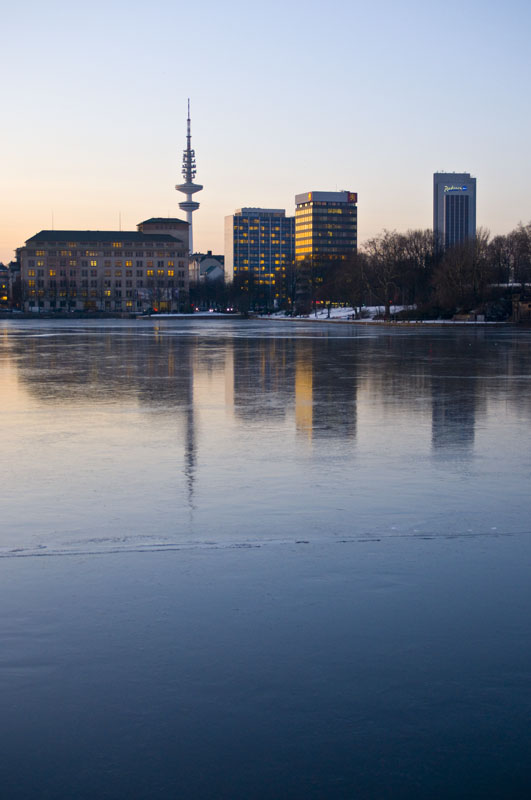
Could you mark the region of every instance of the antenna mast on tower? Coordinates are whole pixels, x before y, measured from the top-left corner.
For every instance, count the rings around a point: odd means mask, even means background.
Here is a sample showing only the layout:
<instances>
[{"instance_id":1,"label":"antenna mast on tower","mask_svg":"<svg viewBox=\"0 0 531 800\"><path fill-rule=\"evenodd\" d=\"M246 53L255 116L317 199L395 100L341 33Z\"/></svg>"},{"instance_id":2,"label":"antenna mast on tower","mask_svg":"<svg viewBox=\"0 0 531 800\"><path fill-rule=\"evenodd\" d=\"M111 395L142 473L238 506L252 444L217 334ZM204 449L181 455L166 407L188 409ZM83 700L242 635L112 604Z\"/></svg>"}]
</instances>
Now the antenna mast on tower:
<instances>
[{"instance_id":1,"label":"antenna mast on tower","mask_svg":"<svg viewBox=\"0 0 531 800\"><path fill-rule=\"evenodd\" d=\"M192 217L193 212L197 210L200 204L192 199L193 194L203 189L202 185L194 183L194 179L196 175L196 169L195 152L191 146L191 128L190 105L190 99L188 99L187 136L187 144L186 148L183 152L182 173L185 182L180 185L176 185L176 190L181 192L186 195L186 200L178 204L181 210L186 211L187 221L189 224L189 253L193 254L193 240Z\"/></svg>"}]
</instances>

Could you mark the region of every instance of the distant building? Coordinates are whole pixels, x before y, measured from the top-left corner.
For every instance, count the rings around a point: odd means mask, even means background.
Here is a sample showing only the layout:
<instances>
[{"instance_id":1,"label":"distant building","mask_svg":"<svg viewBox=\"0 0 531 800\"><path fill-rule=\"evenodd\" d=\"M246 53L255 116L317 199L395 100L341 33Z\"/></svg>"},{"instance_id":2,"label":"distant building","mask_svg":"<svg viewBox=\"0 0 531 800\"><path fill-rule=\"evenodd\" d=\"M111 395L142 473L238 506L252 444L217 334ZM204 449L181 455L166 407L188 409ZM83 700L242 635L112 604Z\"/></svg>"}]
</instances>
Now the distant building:
<instances>
[{"instance_id":1,"label":"distant building","mask_svg":"<svg viewBox=\"0 0 531 800\"><path fill-rule=\"evenodd\" d=\"M338 258L343 259L356 252L357 248L357 194L349 191L333 192L315 191L296 195L295 238L295 257L297 261L309 259L329 260Z\"/></svg>"},{"instance_id":2,"label":"distant building","mask_svg":"<svg viewBox=\"0 0 531 800\"><path fill-rule=\"evenodd\" d=\"M0 264L0 310L8 308L11 306L11 273L7 266Z\"/></svg>"},{"instance_id":3,"label":"distant building","mask_svg":"<svg viewBox=\"0 0 531 800\"><path fill-rule=\"evenodd\" d=\"M204 254L196 253L191 257L190 264L189 278L190 282L197 283L201 281L208 281L224 279L224 255L213 255L211 250Z\"/></svg>"},{"instance_id":4,"label":"distant building","mask_svg":"<svg viewBox=\"0 0 531 800\"><path fill-rule=\"evenodd\" d=\"M225 278L228 282L240 277L244 288L251 281L258 292L273 303L281 299L287 270L294 261L295 231L295 217L286 217L284 209L248 208L239 209L225 219Z\"/></svg>"},{"instance_id":5,"label":"distant building","mask_svg":"<svg viewBox=\"0 0 531 800\"><path fill-rule=\"evenodd\" d=\"M476 237L476 179L471 177L469 173L444 173L434 173L433 227L434 233L440 246L446 248Z\"/></svg>"},{"instance_id":6,"label":"distant building","mask_svg":"<svg viewBox=\"0 0 531 800\"><path fill-rule=\"evenodd\" d=\"M153 307L168 311L180 309L186 305L188 297L188 223L172 218L152 218L138 224L137 231L65 231L43 230L27 240L25 245L17 251L21 267L21 284L22 304L25 310L44 311L89 310L100 311L138 312Z\"/></svg>"}]
</instances>

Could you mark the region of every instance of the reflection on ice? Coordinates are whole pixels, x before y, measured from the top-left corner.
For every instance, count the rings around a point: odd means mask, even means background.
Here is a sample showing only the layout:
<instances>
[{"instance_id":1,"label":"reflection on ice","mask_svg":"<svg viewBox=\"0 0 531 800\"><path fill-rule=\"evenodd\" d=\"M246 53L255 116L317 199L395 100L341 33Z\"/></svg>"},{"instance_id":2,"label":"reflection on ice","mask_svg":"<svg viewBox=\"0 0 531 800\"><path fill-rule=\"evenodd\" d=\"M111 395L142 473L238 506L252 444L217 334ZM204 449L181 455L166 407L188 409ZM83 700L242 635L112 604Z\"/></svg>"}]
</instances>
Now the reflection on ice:
<instances>
[{"instance_id":1,"label":"reflection on ice","mask_svg":"<svg viewBox=\"0 0 531 800\"><path fill-rule=\"evenodd\" d=\"M527 484L530 462L521 432L531 417L529 333L511 328L460 330L372 328L210 320L206 322L156 321L66 324L60 321L24 321L4 323L0 340L0 378L5 405L1 419L3 456L10 468L3 477L4 511L0 548L1 554L81 553L171 548L219 547L302 541L384 541L389 537L488 536L522 532L528 515Z\"/></svg>"}]
</instances>

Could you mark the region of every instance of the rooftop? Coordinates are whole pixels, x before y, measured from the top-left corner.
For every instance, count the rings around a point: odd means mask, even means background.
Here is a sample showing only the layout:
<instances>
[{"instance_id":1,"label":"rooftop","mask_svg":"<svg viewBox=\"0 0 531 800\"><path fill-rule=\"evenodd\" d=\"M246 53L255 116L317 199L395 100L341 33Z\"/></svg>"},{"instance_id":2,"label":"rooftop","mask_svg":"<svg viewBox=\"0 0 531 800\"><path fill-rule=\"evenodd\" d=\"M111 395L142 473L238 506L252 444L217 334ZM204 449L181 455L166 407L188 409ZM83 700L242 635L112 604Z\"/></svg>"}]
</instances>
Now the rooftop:
<instances>
[{"instance_id":1,"label":"rooftop","mask_svg":"<svg viewBox=\"0 0 531 800\"><path fill-rule=\"evenodd\" d=\"M71 231L43 230L26 240L26 244L33 243L46 242L50 243L81 242L87 243L104 242L136 243L147 242L177 242L182 243L180 239L165 233L145 233L137 231L81 231L77 230Z\"/></svg>"},{"instance_id":2,"label":"rooftop","mask_svg":"<svg viewBox=\"0 0 531 800\"><path fill-rule=\"evenodd\" d=\"M177 218L167 217L169 218L151 218L143 221L138 225L151 224L177 224L175 223L181 224L188 225L188 222Z\"/></svg>"}]
</instances>

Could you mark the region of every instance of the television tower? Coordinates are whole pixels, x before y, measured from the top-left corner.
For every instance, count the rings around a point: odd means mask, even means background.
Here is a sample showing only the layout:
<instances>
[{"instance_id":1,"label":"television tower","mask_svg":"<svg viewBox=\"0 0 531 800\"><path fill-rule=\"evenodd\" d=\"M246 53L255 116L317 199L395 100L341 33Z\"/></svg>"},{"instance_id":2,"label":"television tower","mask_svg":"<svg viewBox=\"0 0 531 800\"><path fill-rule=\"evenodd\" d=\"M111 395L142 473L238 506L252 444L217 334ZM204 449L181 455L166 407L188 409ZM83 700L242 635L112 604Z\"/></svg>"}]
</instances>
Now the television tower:
<instances>
[{"instance_id":1,"label":"television tower","mask_svg":"<svg viewBox=\"0 0 531 800\"><path fill-rule=\"evenodd\" d=\"M195 151L191 147L191 129L190 106L190 101L188 98L187 138L187 146L183 153L183 159L182 174L185 180L183 184L174 186L179 191L186 195L186 200L178 204L179 208L186 212L187 220L189 224L189 249L191 255L193 252L193 240L192 217L193 212L197 210L200 204L192 199L193 194L203 189L203 186L193 182L196 175Z\"/></svg>"}]
</instances>

